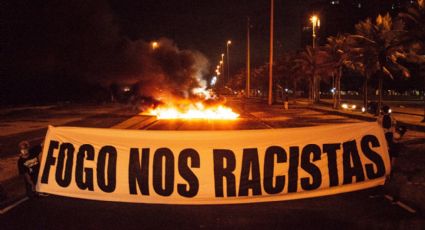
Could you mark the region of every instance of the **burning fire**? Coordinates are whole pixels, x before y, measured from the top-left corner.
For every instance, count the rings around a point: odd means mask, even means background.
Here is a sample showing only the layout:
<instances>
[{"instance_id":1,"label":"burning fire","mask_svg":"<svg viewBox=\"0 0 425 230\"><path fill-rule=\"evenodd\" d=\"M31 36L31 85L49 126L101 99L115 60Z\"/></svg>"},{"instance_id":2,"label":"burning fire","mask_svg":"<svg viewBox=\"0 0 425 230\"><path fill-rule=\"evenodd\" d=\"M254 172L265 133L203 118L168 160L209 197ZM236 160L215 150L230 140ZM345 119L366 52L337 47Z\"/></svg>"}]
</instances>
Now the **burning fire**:
<instances>
[{"instance_id":1,"label":"burning fire","mask_svg":"<svg viewBox=\"0 0 425 230\"><path fill-rule=\"evenodd\" d=\"M202 101L195 102L183 100L170 104L164 105L159 105L155 108L152 108L147 111L148 115L156 116L158 120L159 119L195 119L218 120L234 120L238 118L240 114L234 113L232 109L221 104L213 103L215 104L200 102ZM198 88L193 90L197 94L210 101L214 101L213 98L214 98L210 92Z\"/></svg>"},{"instance_id":2,"label":"burning fire","mask_svg":"<svg viewBox=\"0 0 425 230\"><path fill-rule=\"evenodd\" d=\"M167 106L160 106L154 109L149 110L148 113L149 114L157 117L157 119L197 119L220 120L234 120L238 118L240 114L233 112L231 108L226 107L222 105L207 107L201 102L196 103L183 106L187 108L183 108L171 105Z\"/></svg>"}]
</instances>

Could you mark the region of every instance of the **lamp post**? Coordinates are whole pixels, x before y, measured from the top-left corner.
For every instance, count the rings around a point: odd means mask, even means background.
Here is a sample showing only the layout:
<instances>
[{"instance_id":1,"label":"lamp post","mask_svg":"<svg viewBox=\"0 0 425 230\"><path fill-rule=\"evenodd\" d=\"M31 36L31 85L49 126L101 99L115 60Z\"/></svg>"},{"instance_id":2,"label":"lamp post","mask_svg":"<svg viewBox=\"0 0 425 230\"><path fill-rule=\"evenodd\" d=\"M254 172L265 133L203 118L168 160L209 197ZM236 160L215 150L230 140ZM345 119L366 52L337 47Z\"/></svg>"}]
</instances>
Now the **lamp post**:
<instances>
[{"instance_id":1,"label":"lamp post","mask_svg":"<svg viewBox=\"0 0 425 230\"><path fill-rule=\"evenodd\" d=\"M231 40L228 40L226 44L227 52L227 77L226 81L228 81L230 78L230 63L229 58L230 60L229 55L229 47L231 44L232 43Z\"/></svg>"},{"instance_id":2,"label":"lamp post","mask_svg":"<svg viewBox=\"0 0 425 230\"><path fill-rule=\"evenodd\" d=\"M221 69L222 71L223 69L223 60L220 60L219 65Z\"/></svg>"},{"instance_id":3,"label":"lamp post","mask_svg":"<svg viewBox=\"0 0 425 230\"><path fill-rule=\"evenodd\" d=\"M221 68L221 72L224 73L225 70L224 65L224 55L226 54L222 53L221 56L220 64Z\"/></svg>"},{"instance_id":4,"label":"lamp post","mask_svg":"<svg viewBox=\"0 0 425 230\"><path fill-rule=\"evenodd\" d=\"M318 16L315 15L311 16L310 20L312 24L312 44L314 49L316 46L316 41L317 37L316 28L320 27L320 18L319 20Z\"/></svg>"},{"instance_id":5,"label":"lamp post","mask_svg":"<svg viewBox=\"0 0 425 230\"><path fill-rule=\"evenodd\" d=\"M158 42L154 41L151 43L151 45L153 50L157 49L159 45Z\"/></svg>"},{"instance_id":6,"label":"lamp post","mask_svg":"<svg viewBox=\"0 0 425 230\"><path fill-rule=\"evenodd\" d=\"M271 0L270 24L270 43L269 70L269 84L268 101L268 105L272 105L273 101L272 95L273 87L273 50L274 22L274 0Z\"/></svg>"},{"instance_id":7,"label":"lamp post","mask_svg":"<svg viewBox=\"0 0 425 230\"><path fill-rule=\"evenodd\" d=\"M246 79L246 97L249 98L250 94L250 20L248 16L247 21L247 61L246 65L247 71L246 69L247 74Z\"/></svg>"}]
</instances>

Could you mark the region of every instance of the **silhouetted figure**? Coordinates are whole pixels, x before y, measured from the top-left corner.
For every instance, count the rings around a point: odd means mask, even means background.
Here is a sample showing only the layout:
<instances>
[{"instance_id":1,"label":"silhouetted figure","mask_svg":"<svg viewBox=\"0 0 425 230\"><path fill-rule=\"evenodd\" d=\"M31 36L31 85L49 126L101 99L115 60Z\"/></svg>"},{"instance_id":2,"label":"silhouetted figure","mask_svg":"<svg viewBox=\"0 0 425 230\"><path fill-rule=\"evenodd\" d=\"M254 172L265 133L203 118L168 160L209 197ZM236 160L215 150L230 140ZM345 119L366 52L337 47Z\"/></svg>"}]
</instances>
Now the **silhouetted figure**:
<instances>
[{"instance_id":1,"label":"silhouetted figure","mask_svg":"<svg viewBox=\"0 0 425 230\"><path fill-rule=\"evenodd\" d=\"M397 123L395 119L391 116L390 112L390 108L387 106L383 106L382 110L382 114L378 117L378 122L381 126L383 128L388 147L390 153L391 163L392 167L395 163L395 158L398 157L398 151L395 151L394 139L394 135L395 129Z\"/></svg>"},{"instance_id":2,"label":"silhouetted figure","mask_svg":"<svg viewBox=\"0 0 425 230\"><path fill-rule=\"evenodd\" d=\"M29 141L22 141L18 144L20 151L19 153L20 157L18 160L18 166L19 174L24 176L24 179L26 187L26 192L29 197L34 197L36 194L35 186L36 186L40 165L38 157L41 151L41 145L38 145L30 149Z\"/></svg>"}]
</instances>

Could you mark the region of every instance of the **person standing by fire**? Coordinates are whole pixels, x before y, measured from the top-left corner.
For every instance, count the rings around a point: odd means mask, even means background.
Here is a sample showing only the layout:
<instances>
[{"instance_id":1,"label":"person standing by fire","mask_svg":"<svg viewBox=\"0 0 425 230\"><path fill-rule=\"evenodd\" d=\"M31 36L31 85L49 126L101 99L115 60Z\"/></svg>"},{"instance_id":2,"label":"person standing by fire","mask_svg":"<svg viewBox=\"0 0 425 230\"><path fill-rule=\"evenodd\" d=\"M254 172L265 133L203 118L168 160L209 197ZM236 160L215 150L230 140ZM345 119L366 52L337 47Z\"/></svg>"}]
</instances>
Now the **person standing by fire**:
<instances>
[{"instance_id":1,"label":"person standing by fire","mask_svg":"<svg viewBox=\"0 0 425 230\"><path fill-rule=\"evenodd\" d=\"M37 181L38 174L40 166L38 157L41 151L41 145L38 145L30 149L30 145L28 141L21 141L18 146L20 150L18 162L18 166L19 174L24 176L24 179L26 187L26 192L29 197L33 197L36 195L35 188Z\"/></svg>"}]
</instances>

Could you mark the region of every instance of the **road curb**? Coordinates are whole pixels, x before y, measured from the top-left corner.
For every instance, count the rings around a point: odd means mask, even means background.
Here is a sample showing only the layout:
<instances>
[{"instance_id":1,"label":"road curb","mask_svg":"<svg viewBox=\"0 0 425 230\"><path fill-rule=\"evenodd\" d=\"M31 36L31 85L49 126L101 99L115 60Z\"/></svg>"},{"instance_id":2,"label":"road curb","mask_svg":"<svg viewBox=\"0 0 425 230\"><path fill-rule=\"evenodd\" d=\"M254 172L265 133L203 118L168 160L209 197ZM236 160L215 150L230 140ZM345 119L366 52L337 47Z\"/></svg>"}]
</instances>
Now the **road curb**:
<instances>
[{"instance_id":1,"label":"road curb","mask_svg":"<svg viewBox=\"0 0 425 230\"><path fill-rule=\"evenodd\" d=\"M375 121L378 119L374 117L370 117L358 114L353 114L345 113L338 110L334 110L322 108L320 108L312 106L305 106L308 108L316 111L329 113L335 115L339 115L362 120L367 121Z\"/></svg>"},{"instance_id":2,"label":"road curb","mask_svg":"<svg viewBox=\"0 0 425 230\"><path fill-rule=\"evenodd\" d=\"M326 108L322 108L315 106L309 105L311 106L306 106L306 108L317 111L329 113L335 115L339 115L348 117L362 120L371 122L372 121L376 121L377 117L361 114L351 113L347 113L342 111L331 109ZM425 132L425 126L417 125L400 120L397 120L397 123L403 126L406 126L407 129L412 130L423 132Z\"/></svg>"},{"instance_id":3,"label":"road curb","mask_svg":"<svg viewBox=\"0 0 425 230\"><path fill-rule=\"evenodd\" d=\"M2 181L2 186L6 192L6 199L0 202L0 210L2 210L19 200L23 199L26 196L24 183L22 179L22 177L18 176L10 178L8 180Z\"/></svg>"},{"instance_id":4,"label":"road curb","mask_svg":"<svg viewBox=\"0 0 425 230\"><path fill-rule=\"evenodd\" d=\"M22 196L24 197L21 197L11 200L8 202L0 205L0 215L2 215L6 213L12 209L16 207L22 203L28 200L29 198L26 196Z\"/></svg>"},{"instance_id":5,"label":"road curb","mask_svg":"<svg viewBox=\"0 0 425 230\"><path fill-rule=\"evenodd\" d=\"M136 115L122 122L111 127L111 128L116 129L140 129L156 121L156 116L138 115Z\"/></svg>"}]
</instances>

